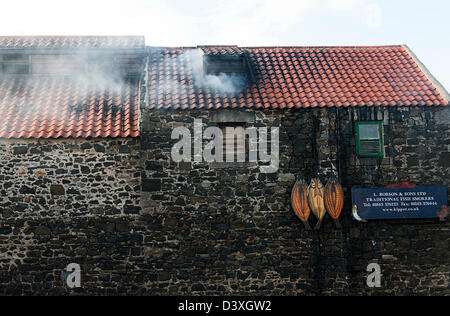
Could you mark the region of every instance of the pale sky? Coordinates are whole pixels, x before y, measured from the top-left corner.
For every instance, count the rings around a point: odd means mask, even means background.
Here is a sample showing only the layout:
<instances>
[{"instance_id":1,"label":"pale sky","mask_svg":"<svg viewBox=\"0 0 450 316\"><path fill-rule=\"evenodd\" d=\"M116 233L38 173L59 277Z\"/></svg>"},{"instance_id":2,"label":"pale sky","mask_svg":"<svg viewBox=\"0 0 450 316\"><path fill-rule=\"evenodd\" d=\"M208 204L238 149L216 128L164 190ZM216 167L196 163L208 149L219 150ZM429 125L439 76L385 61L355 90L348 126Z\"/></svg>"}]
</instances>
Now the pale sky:
<instances>
[{"instance_id":1,"label":"pale sky","mask_svg":"<svg viewBox=\"0 0 450 316\"><path fill-rule=\"evenodd\" d=\"M148 46L192 46L212 44L248 46L316 46L339 45L380 45L407 44L431 72L446 88L450 91L450 65L448 56L450 51L450 0L192 0L188 1L178 0L82 0L64 1L46 0L32 1L16 0L1 2L0 35L144 35Z\"/></svg>"}]
</instances>

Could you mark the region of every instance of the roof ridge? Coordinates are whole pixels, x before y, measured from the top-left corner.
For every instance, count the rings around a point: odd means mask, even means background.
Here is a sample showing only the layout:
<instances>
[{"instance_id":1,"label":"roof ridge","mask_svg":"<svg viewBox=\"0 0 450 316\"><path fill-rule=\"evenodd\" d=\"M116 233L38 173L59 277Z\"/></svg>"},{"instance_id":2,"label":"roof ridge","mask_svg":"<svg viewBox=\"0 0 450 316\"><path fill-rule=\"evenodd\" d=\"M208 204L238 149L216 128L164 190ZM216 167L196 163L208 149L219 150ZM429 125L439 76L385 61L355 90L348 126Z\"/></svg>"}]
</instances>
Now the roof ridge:
<instances>
[{"instance_id":1,"label":"roof ridge","mask_svg":"<svg viewBox=\"0 0 450 316\"><path fill-rule=\"evenodd\" d=\"M358 45L350 46L352 45L347 46L337 45L333 45L327 46L320 45L316 46L255 46L239 47L242 48L250 49L259 48L317 48L368 48L399 48L403 46L401 45Z\"/></svg>"},{"instance_id":2,"label":"roof ridge","mask_svg":"<svg viewBox=\"0 0 450 316\"><path fill-rule=\"evenodd\" d=\"M332 45L328 46L288 46L290 45L282 46L279 45L275 46L248 46L226 45L208 45L186 46L146 46L147 48L154 49L191 49L204 48L202 47L209 48L222 48L226 47L230 48L247 49L263 49L286 48L301 48L306 49L310 48L314 49L321 48L330 48L359 49L368 48L366 49L375 48L401 48L405 45L401 44L395 45L365 45L357 46L359 45L351 46L352 45L346 46L337 45L335 46Z\"/></svg>"},{"instance_id":3,"label":"roof ridge","mask_svg":"<svg viewBox=\"0 0 450 316\"><path fill-rule=\"evenodd\" d=\"M34 49L71 49L75 48L80 49L122 49L126 48L133 49L137 48L142 49L145 47L145 37L142 35L21 35L17 36L0 36L0 49L12 50L23 49L27 50Z\"/></svg>"},{"instance_id":4,"label":"roof ridge","mask_svg":"<svg viewBox=\"0 0 450 316\"><path fill-rule=\"evenodd\" d=\"M99 37L107 38L128 37L138 37L145 38L145 36L143 35L9 35L3 36L5 35L0 35L0 38L30 38L34 37L49 38L56 38L54 37L60 38L81 37Z\"/></svg>"},{"instance_id":5,"label":"roof ridge","mask_svg":"<svg viewBox=\"0 0 450 316\"><path fill-rule=\"evenodd\" d=\"M231 47L242 48L237 45L197 45L197 47Z\"/></svg>"}]
</instances>

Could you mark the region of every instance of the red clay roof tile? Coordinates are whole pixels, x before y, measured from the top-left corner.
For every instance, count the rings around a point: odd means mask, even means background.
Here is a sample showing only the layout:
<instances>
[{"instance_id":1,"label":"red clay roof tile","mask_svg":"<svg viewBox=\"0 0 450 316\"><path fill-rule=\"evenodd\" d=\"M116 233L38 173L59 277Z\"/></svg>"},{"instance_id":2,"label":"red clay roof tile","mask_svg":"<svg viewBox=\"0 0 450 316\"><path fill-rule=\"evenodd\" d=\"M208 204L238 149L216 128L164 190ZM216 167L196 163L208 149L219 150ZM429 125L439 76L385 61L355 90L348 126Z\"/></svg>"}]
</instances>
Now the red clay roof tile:
<instances>
[{"instance_id":1,"label":"red clay roof tile","mask_svg":"<svg viewBox=\"0 0 450 316\"><path fill-rule=\"evenodd\" d=\"M136 80L125 79L111 87L99 84L94 80L88 84L75 76L6 75L0 75L0 138L28 138L89 137L135 137L139 135L138 124L138 108L139 104L138 87ZM12 50L22 50L33 52L49 51L56 49L67 51L74 49L84 49L88 50L97 49L106 50L137 51L144 53L145 43L144 36L0 36L0 51L8 53Z\"/></svg>"},{"instance_id":2,"label":"red clay roof tile","mask_svg":"<svg viewBox=\"0 0 450 316\"><path fill-rule=\"evenodd\" d=\"M116 91L110 91L92 86L87 90L79 88L79 82L69 77L63 77L15 76L17 77L0 77L0 138L30 138L87 137L135 137L139 135L138 124L138 84L130 80L125 80Z\"/></svg>"},{"instance_id":3,"label":"red clay roof tile","mask_svg":"<svg viewBox=\"0 0 450 316\"><path fill-rule=\"evenodd\" d=\"M217 96L226 94L207 87L202 87L195 81L192 68L193 61L189 54L182 55L196 48L150 48L149 80L148 84L150 104L149 108L221 108L225 107L254 108L292 108L323 107L376 106L449 105L429 80L422 72L410 54L401 46L351 47L296 47L246 48L219 46L198 46L206 54L245 54L256 78L238 97L228 95L227 100ZM173 89L163 89L169 84L178 83ZM161 93L167 94L167 98L161 98ZM183 101L181 107L179 95ZM183 82L178 81L182 75ZM183 99L186 94L191 97ZM206 99L206 104L201 100ZM186 85L186 81L192 84Z\"/></svg>"}]
</instances>

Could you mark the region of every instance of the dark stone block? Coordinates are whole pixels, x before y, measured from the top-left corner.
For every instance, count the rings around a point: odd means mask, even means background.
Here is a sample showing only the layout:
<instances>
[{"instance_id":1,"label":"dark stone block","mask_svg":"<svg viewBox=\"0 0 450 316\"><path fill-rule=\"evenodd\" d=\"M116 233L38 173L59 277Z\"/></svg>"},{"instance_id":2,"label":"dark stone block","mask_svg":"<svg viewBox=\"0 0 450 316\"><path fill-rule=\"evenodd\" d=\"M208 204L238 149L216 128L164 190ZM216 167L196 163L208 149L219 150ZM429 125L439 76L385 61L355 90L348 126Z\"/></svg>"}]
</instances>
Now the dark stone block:
<instances>
[{"instance_id":1,"label":"dark stone block","mask_svg":"<svg viewBox=\"0 0 450 316\"><path fill-rule=\"evenodd\" d=\"M13 147L13 153L17 155L26 154L27 154L28 150L28 147L24 146L20 146L18 147Z\"/></svg>"},{"instance_id":2,"label":"dark stone block","mask_svg":"<svg viewBox=\"0 0 450 316\"><path fill-rule=\"evenodd\" d=\"M450 152L442 152L440 156L439 163L439 165L445 168L450 168Z\"/></svg>"},{"instance_id":3,"label":"dark stone block","mask_svg":"<svg viewBox=\"0 0 450 316\"><path fill-rule=\"evenodd\" d=\"M91 170L90 169L88 166L83 166L83 165L80 167L81 173L85 174L89 174Z\"/></svg>"},{"instance_id":4,"label":"dark stone block","mask_svg":"<svg viewBox=\"0 0 450 316\"><path fill-rule=\"evenodd\" d=\"M189 162L180 162L179 165L180 169L186 171L188 171L192 169L192 164Z\"/></svg>"},{"instance_id":5,"label":"dark stone block","mask_svg":"<svg viewBox=\"0 0 450 316\"><path fill-rule=\"evenodd\" d=\"M96 152L99 152L104 153L105 151L105 147L101 145L97 144L94 144L94 148Z\"/></svg>"},{"instance_id":6,"label":"dark stone block","mask_svg":"<svg viewBox=\"0 0 450 316\"><path fill-rule=\"evenodd\" d=\"M419 158L416 156L411 156L407 158L407 163L409 167L418 166L419 164Z\"/></svg>"},{"instance_id":7,"label":"dark stone block","mask_svg":"<svg viewBox=\"0 0 450 316\"><path fill-rule=\"evenodd\" d=\"M32 147L34 148L30 148L30 153L32 154L36 154L38 155L42 153L42 151L40 149L36 148Z\"/></svg>"},{"instance_id":8,"label":"dark stone block","mask_svg":"<svg viewBox=\"0 0 450 316\"><path fill-rule=\"evenodd\" d=\"M91 149L92 147L92 145L88 142L84 142L86 143L81 144L80 148L85 150L87 149Z\"/></svg>"},{"instance_id":9,"label":"dark stone block","mask_svg":"<svg viewBox=\"0 0 450 316\"><path fill-rule=\"evenodd\" d=\"M130 231L130 227L128 222L126 221L119 220L115 222L115 227L118 232L128 232Z\"/></svg>"},{"instance_id":10,"label":"dark stone block","mask_svg":"<svg viewBox=\"0 0 450 316\"><path fill-rule=\"evenodd\" d=\"M11 233L12 232L12 228L7 226L3 226L5 227L0 227L0 235L7 235Z\"/></svg>"},{"instance_id":11,"label":"dark stone block","mask_svg":"<svg viewBox=\"0 0 450 316\"><path fill-rule=\"evenodd\" d=\"M48 227L41 225L37 227L34 231L35 234L38 235L49 235L51 234L51 230Z\"/></svg>"},{"instance_id":12,"label":"dark stone block","mask_svg":"<svg viewBox=\"0 0 450 316\"><path fill-rule=\"evenodd\" d=\"M197 284L192 285L191 289L193 290L191 291L205 291L205 289L203 285L199 283Z\"/></svg>"},{"instance_id":13,"label":"dark stone block","mask_svg":"<svg viewBox=\"0 0 450 316\"><path fill-rule=\"evenodd\" d=\"M160 164L156 162L152 161L146 161L145 163L146 167L145 168L146 170L159 171L163 171L163 166Z\"/></svg>"},{"instance_id":14,"label":"dark stone block","mask_svg":"<svg viewBox=\"0 0 450 316\"><path fill-rule=\"evenodd\" d=\"M119 153L126 154L130 153L131 152L131 148L130 150L129 146L125 145L121 145L120 147L119 145Z\"/></svg>"},{"instance_id":15,"label":"dark stone block","mask_svg":"<svg viewBox=\"0 0 450 316\"><path fill-rule=\"evenodd\" d=\"M127 204L124 207L124 213L127 214L139 214L141 210L141 207Z\"/></svg>"},{"instance_id":16,"label":"dark stone block","mask_svg":"<svg viewBox=\"0 0 450 316\"><path fill-rule=\"evenodd\" d=\"M55 172L55 174L65 174L69 172L65 169L57 169Z\"/></svg>"},{"instance_id":17,"label":"dark stone block","mask_svg":"<svg viewBox=\"0 0 450 316\"><path fill-rule=\"evenodd\" d=\"M19 203L15 205L14 209L18 212L22 212L26 210L27 208L28 210L29 205L25 203Z\"/></svg>"},{"instance_id":18,"label":"dark stone block","mask_svg":"<svg viewBox=\"0 0 450 316\"><path fill-rule=\"evenodd\" d=\"M161 190L162 185L161 184L161 179L151 179L143 178L142 181L141 187L143 192L152 192Z\"/></svg>"},{"instance_id":19,"label":"dark stone block","mask_svg":"<svg viewBox=\"0 0 450 316\"><path fill-rule=\"evenodd\" d=\"M50 188L50 193L53 195L65 195L65 190L63 186L61 185L51 185Z\"/></svg>"},{"instance_id":20,"label":"dark stone block","mask_svg":"<svg viewBox=\"0 0 450 316\"><path fill-rule=\"evenodd\" d=\"M36 192L36 188L32 188L25 185L21 187L19 191L22 194L35 194Z\"/></svg>"}]
</instances>

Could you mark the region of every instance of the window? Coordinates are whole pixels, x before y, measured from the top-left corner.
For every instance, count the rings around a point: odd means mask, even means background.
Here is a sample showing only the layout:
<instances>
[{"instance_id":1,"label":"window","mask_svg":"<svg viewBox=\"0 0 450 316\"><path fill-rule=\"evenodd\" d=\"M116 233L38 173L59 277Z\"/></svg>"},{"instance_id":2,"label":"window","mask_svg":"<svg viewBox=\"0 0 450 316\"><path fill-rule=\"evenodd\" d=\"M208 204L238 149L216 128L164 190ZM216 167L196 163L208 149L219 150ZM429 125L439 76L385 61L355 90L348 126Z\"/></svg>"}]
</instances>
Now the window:
<instances>
[{"instance_id":1,"label":"window","mask_svg":"<svg viewBox=\"0 0 450 316\"><path fill-rule=\"evenodd\" d=\"M356 123L356 131L357 135L356 139L357 143L357 152L358 156L363 157L384 157L384 150L382 130L382 121L361 121Z\"/></svg>"},{"instance_id":2,"label":"window","mask_svg":"<svg viewBox=\"0 0 450 316\"><path fill-rule=\"evenodd\" d=\"M29 74L29 59L28 55L18 54L5 54L0 56L0 73L9 74Z\"/></svg>"}]
</instances>

